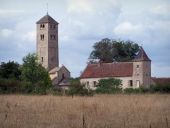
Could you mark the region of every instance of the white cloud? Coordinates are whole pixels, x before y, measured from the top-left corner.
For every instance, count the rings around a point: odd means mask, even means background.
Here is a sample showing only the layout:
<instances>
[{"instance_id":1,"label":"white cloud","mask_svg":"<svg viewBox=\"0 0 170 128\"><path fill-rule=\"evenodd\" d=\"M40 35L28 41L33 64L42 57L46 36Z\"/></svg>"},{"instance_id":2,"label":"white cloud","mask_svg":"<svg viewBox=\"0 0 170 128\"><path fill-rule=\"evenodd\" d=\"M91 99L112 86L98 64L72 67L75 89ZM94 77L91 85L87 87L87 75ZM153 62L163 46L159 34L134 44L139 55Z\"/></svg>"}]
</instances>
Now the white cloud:
<instances>
[{"instance_id":1,"label":"white cloud","mask_svg":"<svg viewBox=\"0 0 170 128\"><path fill-rule=\"evenodd\" d=\"M68 11L69 13L74 12L88 12L92 11L91 1L87 0L73 0L69 1L68 7Z\"/></svg>"},{"instance_id":2,"label":"white cloud","mask_svg":"<svg viewBox=\"0 0 170 128\"><path fill-rule=\"evenodd\" d=\"M22 35L21 38L23 38L24 42L25 41L35 42L36 40L36 32L34 31L29 31L31 32L27 32L27 33Z\"/></svg>"},{"instance_id":3,"label":"white cloud","mask_svg":"<svg viewBox=\"0 0 170 128\"><path fill-rule=\"evenodd\" d=\"M159 15L167 15L168 14L169 16L170 9L170 5L166 4L158 4L160 5L155 5L155 6L151 8L151 12L152 12Z\"/></svg>"},{"instance_id":4,"label":"white cloud","mask_svg":"<svg viewBox=\"0 0 170 128\"><path fill-rule=\"evenodd\" d=\"M7 28L0 30L0 36L2 37L6 37L4 38L11 36L12 35L14 31L9 29L5 29Z\"/></svg>"},{"instance_id":5,"label":"white cloud","mask_svg":"<svg viewBox=\"0 0 170 128\"><path fill-rule=\"evenodd\" d=\"M131 35L135 34L133 35L141 33L143 30L143 29L142 25L138 24L133 24L129 22L124 22L122 23L121 23L115 27L114 32L115 34L120 35L130 35L133 34Z\"/></svg>"}]
</instances>

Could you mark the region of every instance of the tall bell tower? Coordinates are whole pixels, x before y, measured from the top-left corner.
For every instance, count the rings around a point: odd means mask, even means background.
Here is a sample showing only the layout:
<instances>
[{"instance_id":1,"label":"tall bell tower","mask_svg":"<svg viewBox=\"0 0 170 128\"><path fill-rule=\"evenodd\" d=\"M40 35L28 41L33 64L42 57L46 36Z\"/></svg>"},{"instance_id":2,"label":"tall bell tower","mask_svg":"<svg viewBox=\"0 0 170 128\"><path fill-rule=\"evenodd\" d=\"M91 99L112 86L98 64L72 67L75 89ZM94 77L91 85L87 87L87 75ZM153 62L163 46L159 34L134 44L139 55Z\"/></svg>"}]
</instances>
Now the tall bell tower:
<instances>
[{"instance_id":1,"label":"tall bell tower","mask_svg":"<svg viewBox=\"0 0 170 128\"><path fill-rule=\"evenodd\" d=\"M40 62L44 68L45 67L48 71L56 67L59 67L59 59L58 42L58 25L59 23L52 18L52 17L48 15L48 13L38 21L36 23L37 30L36 41L37 42L36 46L39 64Z\"/></svg>"}]
</instances>

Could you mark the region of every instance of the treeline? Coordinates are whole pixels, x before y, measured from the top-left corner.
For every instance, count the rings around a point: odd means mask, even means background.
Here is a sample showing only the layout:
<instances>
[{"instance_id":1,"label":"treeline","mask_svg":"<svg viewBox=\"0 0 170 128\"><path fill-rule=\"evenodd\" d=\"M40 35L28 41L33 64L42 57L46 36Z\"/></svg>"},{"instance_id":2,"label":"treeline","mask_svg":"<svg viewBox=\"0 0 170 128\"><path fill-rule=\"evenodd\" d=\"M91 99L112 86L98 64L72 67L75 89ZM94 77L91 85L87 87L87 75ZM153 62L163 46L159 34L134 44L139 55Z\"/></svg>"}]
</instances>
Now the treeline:
<instances>
[{"instance_id":1,"label":"treeline","mask_svg":"<svg viewBox=\"0 0 170 128\"><path fill-rule=\"evenodd\" d=\"M151 87L147 89L148 88L135 88L137 89L130 88L122 89L122 81L118 79L102 79L98 82L96 86L96 90L91 90L91 88L80 83L80 79L78 78L73 79L75 78L70 79L70 84L69 89L65 90L53 86L48 73L44 67L42 67L42 65L38 63L38 59L36 55L37 54L28 54L27 56L23 58L23 63L24 64L20 65L16 62L10 61L6 63L1 63L0 70L0 94L12 94L16 93L23 94L38 94L43 95L47 94L60 95L72 95L70 96L79 95L83 96L87 95L91 96L95 94L108 94L125 93L129 93L127 94L134 93L170 93L170 84L164 85L151 85Z\"/></svg>"},{"instance_id":2,"label":"treeline","mask_svg":"<svg viewBox=\"0 0 170 128\"><path fill-rule=\"evenodd\" d=\"M6 63L1 63L0 70L0 93L2 94L17 93L36 94L46 94L47 90L51 88L52 87L52 83L49 76L48 72L43 68L41 64L38 63L38 59L36 55L37 54L28 54L27 56L23 58L23 63L24 64L20 65L16 62L12 61L10 61Z\"/></svg>"}]
</instances>

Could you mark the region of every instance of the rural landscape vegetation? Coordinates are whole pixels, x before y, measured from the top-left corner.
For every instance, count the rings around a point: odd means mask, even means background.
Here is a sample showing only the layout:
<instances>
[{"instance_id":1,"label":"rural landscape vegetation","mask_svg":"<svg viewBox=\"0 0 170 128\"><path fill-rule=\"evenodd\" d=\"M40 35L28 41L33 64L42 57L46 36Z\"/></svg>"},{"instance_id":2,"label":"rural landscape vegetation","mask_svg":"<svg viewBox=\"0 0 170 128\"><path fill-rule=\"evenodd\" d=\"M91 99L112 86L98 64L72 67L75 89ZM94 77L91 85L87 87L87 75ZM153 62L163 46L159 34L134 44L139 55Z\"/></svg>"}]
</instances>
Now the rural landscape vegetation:
<instances>
[{"instance_id":1,"label":"rural landscape vegetation","mask_svg":"<svg viewBox=\"0 0 170 128\"><path fill-rule=\"evenodd\" d=\"M44 1L19 1L12 2L8 0L2 0L0 7L0 40L0 63L0 128L170 128L170 82L162 82L149 85L149 87L143 85L138 88L128 87L130 88L123 88L122 80L114 78L100 79L95 85L95 89L88 87L85 83L81 83L81 74L72 76L69 80L69 84L68 88L63 88L59 86L54 86L53 82L50 77L49 72L38 59L39 57L35 50L30 50L33 46L30 42L35 44L35 32L29 32L23 31L29 28L33 20L33 15L40 15ZM169 53L169 16L169 7L167 0L147 1L137 3L132 0L126 1L108 0L104 1L92 0L70 0L56 1L50 0L51 4L51 12L59 17L61 25L59 33L59 45L55 51L60 51L62 60L75 74L79 71L85 57L87 64L94 64L128 62L133 62L139 51L143 47L142 42L150 53L157 51L152 56L158 62L167 60L167 64L162 63L153 69L160 69L153 72L156 74L163 74L162 76L169 73L168 57ZM53 30L57 28L56 35L52 35L53 40L58 46L58 26L54 26ZM42 38L39 43L46 42L46 35L39 33ZM44 25L38 24L43 32L47 28ZM22 56L22 62L17 60ZM48 16L48 3L47 5L47 18ZM45 57L41 55L42 62ZM148 76L151 77L151 72L149 72ZM10 57L11 53L14 57ZM31 48L26 50L26 47ZM54 22L58 25L58 22Z\"/></svg>"},{"instance_id":2,"label":"rural landscape vegetation","mask_svg":"<svg viewBox=\"0 0 170 128\"><path fill-rule=\"evenodd\" d=\"M87 88L81 84L79 78L71 78L71 84L68 90L63 90L59 88L55 88L52 84L48 72L38 63L36 54L28 54L23 59L23 64L19 65L17 62L11 61L1 64L0 73L0 94L1 92L0 101L0 121L1 127L12 127L16 128L20 127L24 127L28 128L32 127L48 127L79 128L112 128L116 127L125 128L170 128L170 95L168 94L170 91L170 85L153 85L150 89L142 88L136 88L138 89L128 88L123 90L121 87L121 80L117 79L101 79L99 82L95 91ZM139 46L135 43L131 41L117 41L108 39L104 39L94 44L94 49L91 53L89 59L89 63L98 63L95 61L105 61L109 62L127 60L132 59L138 50ZM120 50L123 54L119 55ZM106 55L104 50L108 53Z\"/></svg>"}]
</instances>

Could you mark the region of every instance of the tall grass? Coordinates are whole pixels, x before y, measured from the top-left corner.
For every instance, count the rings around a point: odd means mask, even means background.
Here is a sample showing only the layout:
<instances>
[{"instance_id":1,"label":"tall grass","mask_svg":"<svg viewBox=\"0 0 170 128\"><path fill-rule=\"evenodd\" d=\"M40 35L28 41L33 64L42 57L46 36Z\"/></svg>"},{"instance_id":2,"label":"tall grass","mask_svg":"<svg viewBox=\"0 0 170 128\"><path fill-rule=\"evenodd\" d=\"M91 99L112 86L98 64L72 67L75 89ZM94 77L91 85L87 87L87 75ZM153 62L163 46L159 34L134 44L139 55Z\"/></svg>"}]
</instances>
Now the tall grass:
<instances>
[{"instance_id":1,"label":"tall grass","mask_svg":"<svg viewBox=\"0 0 170 128\"><path fill-rule=\"evenodd\" d=\"M0 127L9 128L45 128L49 127L50 128L166 128L170 127L170 95L161 94L131 95L96 95L93 97L76 97L52 96L37 96L15 95L0 95Z\"/></svg>"}]
</instances>

